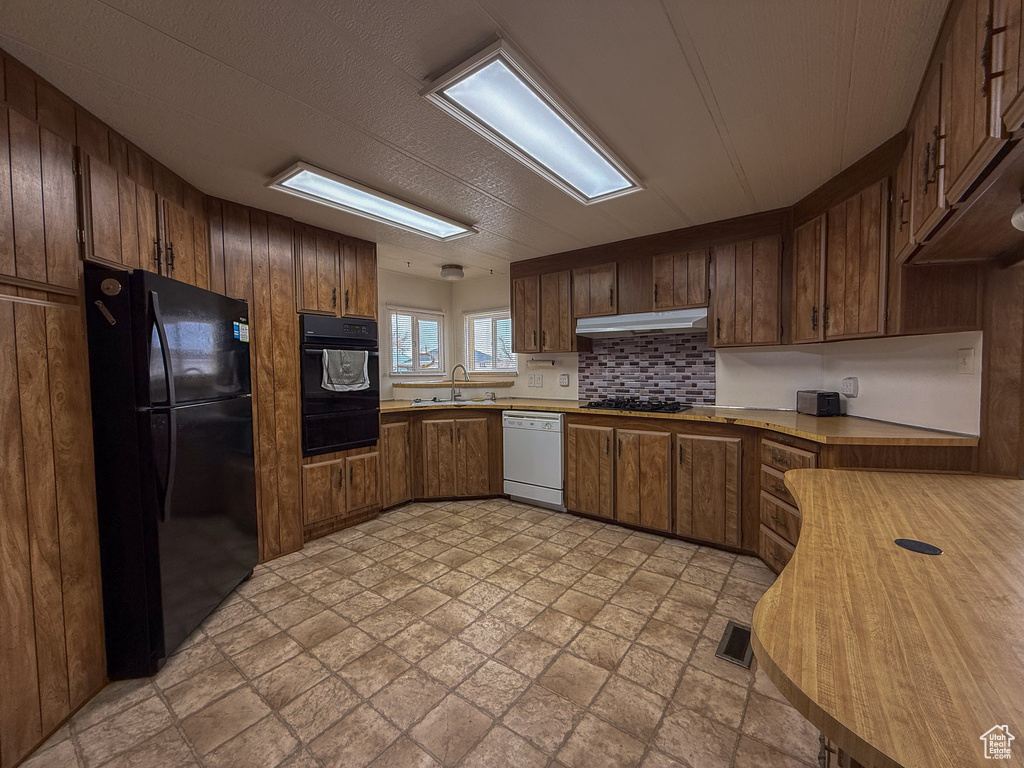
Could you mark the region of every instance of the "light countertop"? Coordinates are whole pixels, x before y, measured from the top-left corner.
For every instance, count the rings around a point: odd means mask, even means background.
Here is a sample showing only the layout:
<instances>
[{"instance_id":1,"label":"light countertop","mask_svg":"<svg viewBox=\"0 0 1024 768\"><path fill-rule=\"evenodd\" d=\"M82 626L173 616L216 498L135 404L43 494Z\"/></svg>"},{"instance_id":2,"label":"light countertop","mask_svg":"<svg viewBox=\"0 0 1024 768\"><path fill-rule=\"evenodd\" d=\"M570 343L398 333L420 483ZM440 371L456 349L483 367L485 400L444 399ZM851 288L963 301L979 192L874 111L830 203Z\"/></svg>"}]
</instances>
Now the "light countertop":
<instances>
[{"instance_id":1,"label":"light countertop","mask_svg":"<svg viewBox=\"0 0 1024 768\"><path fill-rule=\"evenodd\" d=\"M786 473L786 483L796 498L804 521L793 558L755 607L752 643L760 665L798 711L854 758L871 767L979 766L995 764L984 757L982 735L1003 724L1024 744L1024 702L1024 481L975 476L828 470L797 470ZM895 538L918 539L943 549L942 555L918 554L894 545Z\"/></svg>"},{"instance_id":2,"label":"light countertop","mask_svg":"<svg viewBox=\"0 0 1024 768\"><path fill-rule=\"evenodd\" d=\"M978 437L847 416L822 418L801 414L791 411L712 407L695 407L680 414L664 414L583 408L578 401L536 398L504 398L492 403L480 402L454 408L468 407L494 409L533 410L611 416L617 416L733 424L769 430L823 444L854 445L949 446L977 446ZM381 414L454 407L449 405L415 405L405 399L381 402Z\"/></svg>"}]
</instances>

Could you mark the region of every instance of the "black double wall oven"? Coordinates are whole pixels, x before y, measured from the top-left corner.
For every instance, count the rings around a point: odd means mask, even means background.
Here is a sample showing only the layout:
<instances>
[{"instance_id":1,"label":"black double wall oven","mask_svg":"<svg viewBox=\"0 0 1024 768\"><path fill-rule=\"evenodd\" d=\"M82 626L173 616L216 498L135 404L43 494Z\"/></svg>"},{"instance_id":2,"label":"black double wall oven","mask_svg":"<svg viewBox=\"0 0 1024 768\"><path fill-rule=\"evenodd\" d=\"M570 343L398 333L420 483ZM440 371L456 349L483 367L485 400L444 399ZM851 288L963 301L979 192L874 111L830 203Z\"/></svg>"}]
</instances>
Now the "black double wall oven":
<instances>
[{"instance_id":1,"label":"black double wall oven","mask_svg":"<svg viewBox=\"0 0 1024 768\"><path fill-rule=\"evenodd\" d=\"M375 445L379 437L380 385L377 325L376 321L303 314L300 321L301 341L302 424L303 452L304 457ZM331 391L323 386L325 349L366 352L366 388L353 391Z\"/></svg>"}]
</instances>

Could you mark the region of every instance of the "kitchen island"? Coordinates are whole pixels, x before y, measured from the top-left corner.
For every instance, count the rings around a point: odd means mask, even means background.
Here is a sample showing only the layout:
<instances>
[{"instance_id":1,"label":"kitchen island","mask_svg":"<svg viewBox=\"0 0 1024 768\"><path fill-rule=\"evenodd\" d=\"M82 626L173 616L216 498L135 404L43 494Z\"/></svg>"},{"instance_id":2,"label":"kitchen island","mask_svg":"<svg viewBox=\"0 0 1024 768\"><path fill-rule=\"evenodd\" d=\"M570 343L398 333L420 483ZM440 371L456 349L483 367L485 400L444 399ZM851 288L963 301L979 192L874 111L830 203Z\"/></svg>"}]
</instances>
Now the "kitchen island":
<instances>
[{"instance_id":1,"label":"kitchen island","mask_svg":"<svg viewBox=\"0 0 1024 768\"><path fill-rule=\"evenodd\" d=\"M794 557L754 609L752 643L759 663L788 700L835 744L866 767L991 765L982 751L1007 728L1018 739L1024 731L1024 525L1024 481L975 476L797 469L784 476L804 518ZM941 555L919 554L893 544L896 538L917 539L941 548Z\"/></svg>"}]
</instances>

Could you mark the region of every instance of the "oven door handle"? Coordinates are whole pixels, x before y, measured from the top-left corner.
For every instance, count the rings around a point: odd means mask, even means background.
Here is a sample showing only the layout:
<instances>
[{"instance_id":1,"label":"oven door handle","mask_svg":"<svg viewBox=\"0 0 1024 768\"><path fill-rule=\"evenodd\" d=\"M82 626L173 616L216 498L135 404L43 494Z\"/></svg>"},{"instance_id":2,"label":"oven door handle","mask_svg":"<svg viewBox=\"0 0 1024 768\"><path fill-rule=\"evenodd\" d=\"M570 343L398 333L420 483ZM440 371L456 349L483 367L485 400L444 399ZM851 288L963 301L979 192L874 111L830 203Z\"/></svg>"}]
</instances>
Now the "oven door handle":
<instances>
[{"instance_id":1,"label":"oven door handle","mask_svg":"<svg viewBox=\"0 0 1024 768\"><path fill-rule=\"evenodd\" d=\"M325 351L324 348L303 348L304 354L320 356ZM365 352L370 357L379 357L379 352L375 351L363 350L356 349L354 350L345 350L349 351Z\"/></svg>"}]
</instances>

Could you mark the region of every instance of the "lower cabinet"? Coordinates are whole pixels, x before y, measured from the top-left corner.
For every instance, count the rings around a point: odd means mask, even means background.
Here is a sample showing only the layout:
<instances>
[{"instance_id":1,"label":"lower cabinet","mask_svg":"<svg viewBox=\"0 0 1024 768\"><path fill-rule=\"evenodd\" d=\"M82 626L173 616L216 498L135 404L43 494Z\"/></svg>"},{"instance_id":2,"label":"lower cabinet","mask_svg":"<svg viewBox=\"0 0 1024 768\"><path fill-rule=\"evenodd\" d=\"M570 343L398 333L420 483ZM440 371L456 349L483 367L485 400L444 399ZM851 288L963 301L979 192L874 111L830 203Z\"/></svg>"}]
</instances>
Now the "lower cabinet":
<instances>
[{"instance_id":1,"label":"lower cabinet","mask_svg":"<svg viewBox=\"0 0 1024 768\"><path fill-rule=\"evenodd\" d=\"M667 432L628 430L616 430L616 467L615 471L616 487L616 519L622 522L659 530L669 531L671 527L671 466L670 462L672 435Z\"/></svg>"},{"instance_id":2,"label":"lower cabinet","mask_svg":"<svg viewBox=\"0 0 1024 768\"><path fill-rule=\"evenodd\" d=\"M305 526L330 520L342 523L344 519L364 513L380 506L379 452L344 456L302 466L303 489L303 521Z\"/></svg>"},{"instance_id":3,"label":"lower cabinet","mask_svg":"<svg viewBox=\"0 0 1024 768\"><path fill-rule=\"evenodd\" d=\"M412 499L411 456L411 430L409 421L382 424L380 431L380 442L382 486L382 506L386 508L395 506Z\"/></svg>"},{"instance_id":4,"label":"lower cabinet","mask_svg":"<svg viewBox=\"0 0 1024 768\"><path fill-rule=\"evenodd\" d=\"M608 427L603 427L568 424L565 433L566 447L565 502L568 510L609 518L614 518L614 501L613 494L614 478L612 446L615 429Z\"/></svg>"},{"instance_id":5,"label":"lower cabinet","mask_svg":"<svg viewBox=\"0 0 1024 768\"><path fill-rule=\"evenodd\" d=\"M739 547L741 531L741 439L708 436L675 435L675 533L705 540Z\"/></svg>"},{"instance_id":6,"label":"lower cabinet","mask_svg":"<svg viewBox=\"0 0 1024 768\"><path fill-rule=\"evenodd\" d=\"M490 494L490 474L488 418L474 418L426 420L422 422L423 486L425 498L481 496Z\"/></svg>"}]
</instances>

